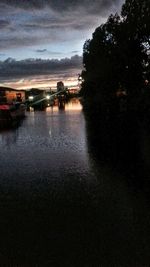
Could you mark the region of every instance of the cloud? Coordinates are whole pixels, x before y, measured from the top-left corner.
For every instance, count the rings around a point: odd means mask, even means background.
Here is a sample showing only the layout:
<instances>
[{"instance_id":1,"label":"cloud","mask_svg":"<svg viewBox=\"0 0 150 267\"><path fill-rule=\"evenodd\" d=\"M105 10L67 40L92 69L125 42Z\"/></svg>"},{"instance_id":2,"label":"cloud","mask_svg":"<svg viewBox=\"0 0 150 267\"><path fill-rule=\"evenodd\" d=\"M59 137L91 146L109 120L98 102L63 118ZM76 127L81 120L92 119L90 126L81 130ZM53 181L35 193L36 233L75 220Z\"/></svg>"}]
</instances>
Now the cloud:
<instances>
[{"instance_id":1,"label":"cloud","mask_svg":"<svg viewBox=\"0 0 150 267\"><path fill-rule=\"evenodd\" d=\"M75 50L73 51L71 51L71 53L75 53L76 54L80 52L81 51Z\"/></svg>"},{"instance_id":2,"label":"cloud","mask_svg":"<svg viewBox=\"0 0 150 267\"><path fill-rule=\"evenodd\" d=\"M44 9L39 12L33 12L33 10L29 12L23 10L19 12L12 11L13 15L12 17L9 12L6 14L10 21L6 23L3 17L3 21L2 25L5 25L5 30L3 26L3 31L0 32L0 49L6 49L4 50L15 48L26 47L30 47L39 44L50 44L66 42L70 42L74 38L81 39L81 35L84 36L84 32L87 28L87 20L90 20L92 25L93 18L88 18L84 16L79 20L76 13L69 14L69 13L64 16L62 16L56 12L52 12L48 9ZM75 31L78 33L76 35ZM2 12L5 13L5 11Z\"/></svg>"},{"instance_id":3,"label":"cloud","mask_svg":"<svg viewBox=\"0 0 150 267\"><path fill-rule=\"evenodd\" d=\"M27 1L21 0L1 0L1 5L5 5L17 7L25 9L36 8L41 8L43 7L43 3L41 2L45 2L47 1L38 0L34 1L34 0Z\"/></svg>"},{"instance_id":4,"label":"cloud","mask_svg":"<svg viewBox=\"0 0 150 267\"><path fill-rule=\"evenodd\" d=\"M36 52L38 53L42 53L47 52L47 49L37 49Z\"/></svg>"},{"instance_id":5,"label":"cloud","mask_svg":"<svg viewBox=\"0 0 150 267\"><path fill-rule=\"evenodd\" d=\"M98 9L101 9L103 11L111 7L112 6L117 6L120 4L121 0L93 0L91 4L91 0L66 0L65 1L59 0L32 0L28 1L22 0L1 0L1 4L5 4L5 5L17 7L24 9L40 9L46 7L44 6L49 7L57 11L62 11L60 12L76 9L79 7L83 7L88 10L92 11L95 13L99 12L98 11Z\"/></svg>"},{"instance_id":6,"label":"cloud","mask_svg":"<svg viewBox=\"0 0 150 267\"><path fill-rule=\"evenodd\" d=\"M1 19L0 20L0 29L2 30L7 27L11 25L10 24L9 20Z\"/></svg>"},{"instance_id":7,"label":"cloud","mask_svg":"<svg viewBox=\"0 0 150 267\"><path fill-rule=\"evenodd\" d=\"M54 50L58 51L55 55L59 57L59 53L63 55L68 51L74 50L79 52L81 55L84 41L90 38L92 33L96 27L103 23L110 13L119 10L124 0L93 0L91 3L91 0L54 0L56 1L48 0L0 0L0 7L1 14L0 23L0 49L9 56L13 56L19 59L26 57L26 53L32 53L33 57L36 50L36 53L41 53L41 57L46 57L46 55L52 58L54 54L49 52ZM23 53L18 51L22 49Z\"/></svg>"},{"instance_id":8,"label":"cloud","mask_svg":"<svg viewBox=\"0 0 150 267\"><path fill-rule=\"evenodd\" d=\"M12 37L12 35L1 38L0 39L0 49L6 50L7 49L23 47L27 47L31 45L32 44L36 44L37 40L38 42L38 37L36 36L34 36L34 38L31 36L23 36L25 37L15 34Z\"/></svg>"},{"instance_id":9,"label":"cloud","mask_svg":"<svg viewBox=\"0 0 150 267\"><path fill-rule=\"evenodd\" d=\"M0 76L1 82L3 81L15 79L23 79L26 77L34 76L36 77L39 75L47 75L47 74L51 75L55 75L59 76L60 75L64 77L70 77L69 76L71 72L75 72L79 73L82 68L82 57L77 55L76 55L69 58L64 58L60 60L56 59L49 60L35 59L29 59L18 61L14 60L16 59L8 58L8 59L4 61L0 61Z\"/></svg>"},{"instance_id":10,"label":"cloud","mask_svg":"<svg viewBox=\"0 0 150 267\"><path fill-rule=\"evenodd\" d=\"M63 55L64 53L58 51L54 51L50 50L43 48L45 49L38 49L34 51L39 54L54 55L52 56L57 55ZM77 54L78 51L77 50L75 54Z\"/></svg>"},{"instance_id":11,"label":"cloud","mask_svg":"<svg viewBox=\"0 0 150 267\"><path fill-rule=\"evenodd\" d=\"M0 9L2 10L1 15L5 17L5 12L13 21L14 19L13 15L16 12L15 20L19 18L19 20L25 23L21 24L27 28L39 26L56 27L70 25L76 25L76 23L79 28L80 22L85 22L89 18L96 16L102 17L106 17L111 12L118 10L124 1L125 0L93 0L91 5L91 0L71 0L73 1L67 0L64 1L60 0L29 0L31 1L23 0L1 0L0 5ZM25 14L27 19L23 18ZM85 26L89 28L89 24ZM92 22L89 21L91 25ZM45 14L43 17L43 13Z\"/></svg>"}]
</instances>

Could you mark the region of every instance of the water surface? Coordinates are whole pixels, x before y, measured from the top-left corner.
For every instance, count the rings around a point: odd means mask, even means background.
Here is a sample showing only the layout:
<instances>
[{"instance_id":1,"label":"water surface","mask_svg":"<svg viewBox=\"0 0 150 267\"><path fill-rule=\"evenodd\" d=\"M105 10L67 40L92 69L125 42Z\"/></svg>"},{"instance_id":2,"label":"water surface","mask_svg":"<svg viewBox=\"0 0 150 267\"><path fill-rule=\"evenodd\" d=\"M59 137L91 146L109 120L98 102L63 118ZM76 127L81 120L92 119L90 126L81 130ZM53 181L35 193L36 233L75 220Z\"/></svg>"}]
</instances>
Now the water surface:
<instances>
[{"instance_id":1,"label":"water surface","mask_svg":"<svg viewBox=\"0 0 150 267\"><path fill-rule=\"evenodd\" d=\"M150 262L149 250L150 246L150 238L149 233L150 219L149 198L137 183L131 182L133 173L125 173L107 162L98 159L92 151L97 149L92 146L89 137L88 128L80 105L75 102L61 110L49 108L45 111L27 112L27 116L20 126L15 129L0 132L0 264L12 266L71 266L93 267L106 266L148 266Z\"/></svg>"}]
</instances>

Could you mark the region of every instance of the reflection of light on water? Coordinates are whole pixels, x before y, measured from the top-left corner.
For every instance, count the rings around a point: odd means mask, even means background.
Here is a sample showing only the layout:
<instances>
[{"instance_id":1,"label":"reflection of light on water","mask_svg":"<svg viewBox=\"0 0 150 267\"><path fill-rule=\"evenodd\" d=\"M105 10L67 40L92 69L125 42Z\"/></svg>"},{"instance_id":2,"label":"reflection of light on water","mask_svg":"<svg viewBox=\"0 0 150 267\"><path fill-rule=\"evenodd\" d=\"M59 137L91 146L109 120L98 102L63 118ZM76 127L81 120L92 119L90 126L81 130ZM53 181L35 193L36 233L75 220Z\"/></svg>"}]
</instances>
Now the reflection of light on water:
<instances>
[{"instance_id":1,"label":"reflection of light on water","mask_svg":"<svg viewBox=\"0 0 150 267\"><path fill-rule=\"evenodd\" d=\"M46 112L49 112L58 111L58 106L51 106L53 107L48 107L46 108Z\"/></svg>"},{"instance_id":2,"label":"reflection of light on water","mask_svg":"<svg viewBox=\"0 0 150 267\"><path fill-rule=\"evenodd\" d=\"M49 131L49 136L52 137L52 132L50 128Z\"/></svg>"},{"instance_id":3,"label":"reflection of light on water","mask_svg":"<svg viewBox=\"0 0 150 267\"><path fill-rule=\"evenodd\" d=\"M29 109L30 112L34 112L34 108L30 106Z\"/></svg>"},{"instance_id":4,"label":"reflection of light on water","mask_svg":"<svg viewBox=\"0 0 150 267\"><path fill-rule=\"evenodd\" d=\"M78 99L74 99L76 100L73 100L70 102L66 104L65 109L66 110L82 110L82 107Z\"/></svg>"},{"instance_id":5,"label":"reflection of light on water","mask_svg":"<svg viewBox=\"0 0 150 267\"><path fill-rule=\"evenodd\" d=\"M64 110L71 110L69 111L74 110L82 110L82 105L81 105L79 100L77 99L71 99L71 101L65 104L65 106ZM46 112L50 112L57 111L59 110L58 105L53 105L55 106L49 107L46 108Z\"/></svg>"}]
</instances>

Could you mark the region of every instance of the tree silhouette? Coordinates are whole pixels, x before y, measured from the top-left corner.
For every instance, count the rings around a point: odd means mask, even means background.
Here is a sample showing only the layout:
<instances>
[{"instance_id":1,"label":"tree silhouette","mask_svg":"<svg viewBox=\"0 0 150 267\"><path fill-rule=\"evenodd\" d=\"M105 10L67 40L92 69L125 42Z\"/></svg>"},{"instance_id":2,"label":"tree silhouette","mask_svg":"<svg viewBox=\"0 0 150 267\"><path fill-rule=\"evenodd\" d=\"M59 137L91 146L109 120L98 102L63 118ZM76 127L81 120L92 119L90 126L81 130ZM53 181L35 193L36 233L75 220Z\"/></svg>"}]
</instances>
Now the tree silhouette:
<instances>
[{"instance_id":1,"label":"tree silhouette","mask_svg":"<svg viewBox=\"0 0 150 267\"><path fill-rule=\"evenodd\" d=\"M93 34L92 39L85 42L83 49L83 64L84 68L82 72L83 83L82 84L81 94L87 106L92 106L105 112L107 110L110 114L117 103L116 98L118 90L126 92L128 105L128 109L137 109L138 103L145 86L145 79L149 79L150 59L149 60L150 42L150 23L149 19L150 13L150 0L126 0L125 4L122 6L121 17L118 14L110 15L106 23L98 27Z\"/></svg>"}]
</instances>

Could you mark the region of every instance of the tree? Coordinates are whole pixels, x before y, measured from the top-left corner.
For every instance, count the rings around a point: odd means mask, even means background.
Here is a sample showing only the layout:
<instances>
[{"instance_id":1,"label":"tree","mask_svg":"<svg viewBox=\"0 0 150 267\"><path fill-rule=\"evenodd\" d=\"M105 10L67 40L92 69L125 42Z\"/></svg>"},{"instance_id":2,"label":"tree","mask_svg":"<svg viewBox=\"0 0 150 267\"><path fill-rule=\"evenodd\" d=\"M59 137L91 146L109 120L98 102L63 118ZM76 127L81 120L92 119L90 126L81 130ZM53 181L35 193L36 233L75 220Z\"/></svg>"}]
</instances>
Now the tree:
<instances>
[{"instance_id":1,"label":"tree","mask_svg":"<svg viewBox=\"0 0 150 267\"><path fill-rule=\"evenodd\" d=\"M93 103L95 106L95 103L104 109L108 110L108 106L112 106L112 102L115 94L120 82L118 75L121 68L118 64L118 39L121 33L120 30L120 17L116 14L115 16L111 15L106 23L97 28L93 34L93 38L85 42L83 49L83 63L84 69L82 73L82 77L84 81L82 85L82 89L81 91L84 97L89 101L93 99Z\"/></svg>"},{"instance_id":2,"label":"tree","mask_svg":"<svg viewBox=\"0 0 150 267\"><path fill-rule=\"evenodd\" d=\"M129 49L130 55L127 57L131 59L130 62L130 68L134 71L133 80L137 81L137 85L143 86L145 82L145 77L146 79L149 63L149 57L148 55L150 51L150 19L149 21L150 13L150 0L126 0L125 4L122 6L122 10L121 14L123 19L126 30L126 41L129 45Z\"/></svg>"},{"instance_id":3,"label":"tree","mask_svg":"<svg viewBox=\"0 0 150 267\"><path fill-rule=\"evenodd\" d=\"M116 96L116 92L120 87L125 89L127 93L129 102L134 101L140 97L142 87L145 85L145 78L149 75L147 75L150 64L149 60L150 40L150 23L149 19L150 7L150 0L126 0L125 4L122 7L121 18L118 14L110 15L106 23L98 27L93 34L92 39L85 42L83 49L83 63L84 69L82 72L82 76L83 80L81 93L87 102L90 101L94 106L96 102L97 105L106 106L109 108L113 105L113 100Z\"/></svg>"},{"instance_id":4,"label":"tree","mask_svg":"<svg viewBox=\"0 0 150 267\"><path fill-rule=\"evenodd\" d=\"M124 20L129 27L128 28L129 31L132 36L142 42L148 42L150 45L150 19L149 21L150 13L150 0L126 0L125 4L122 7L122 9L121 14Z\"/></svg>"}]
</instances>

